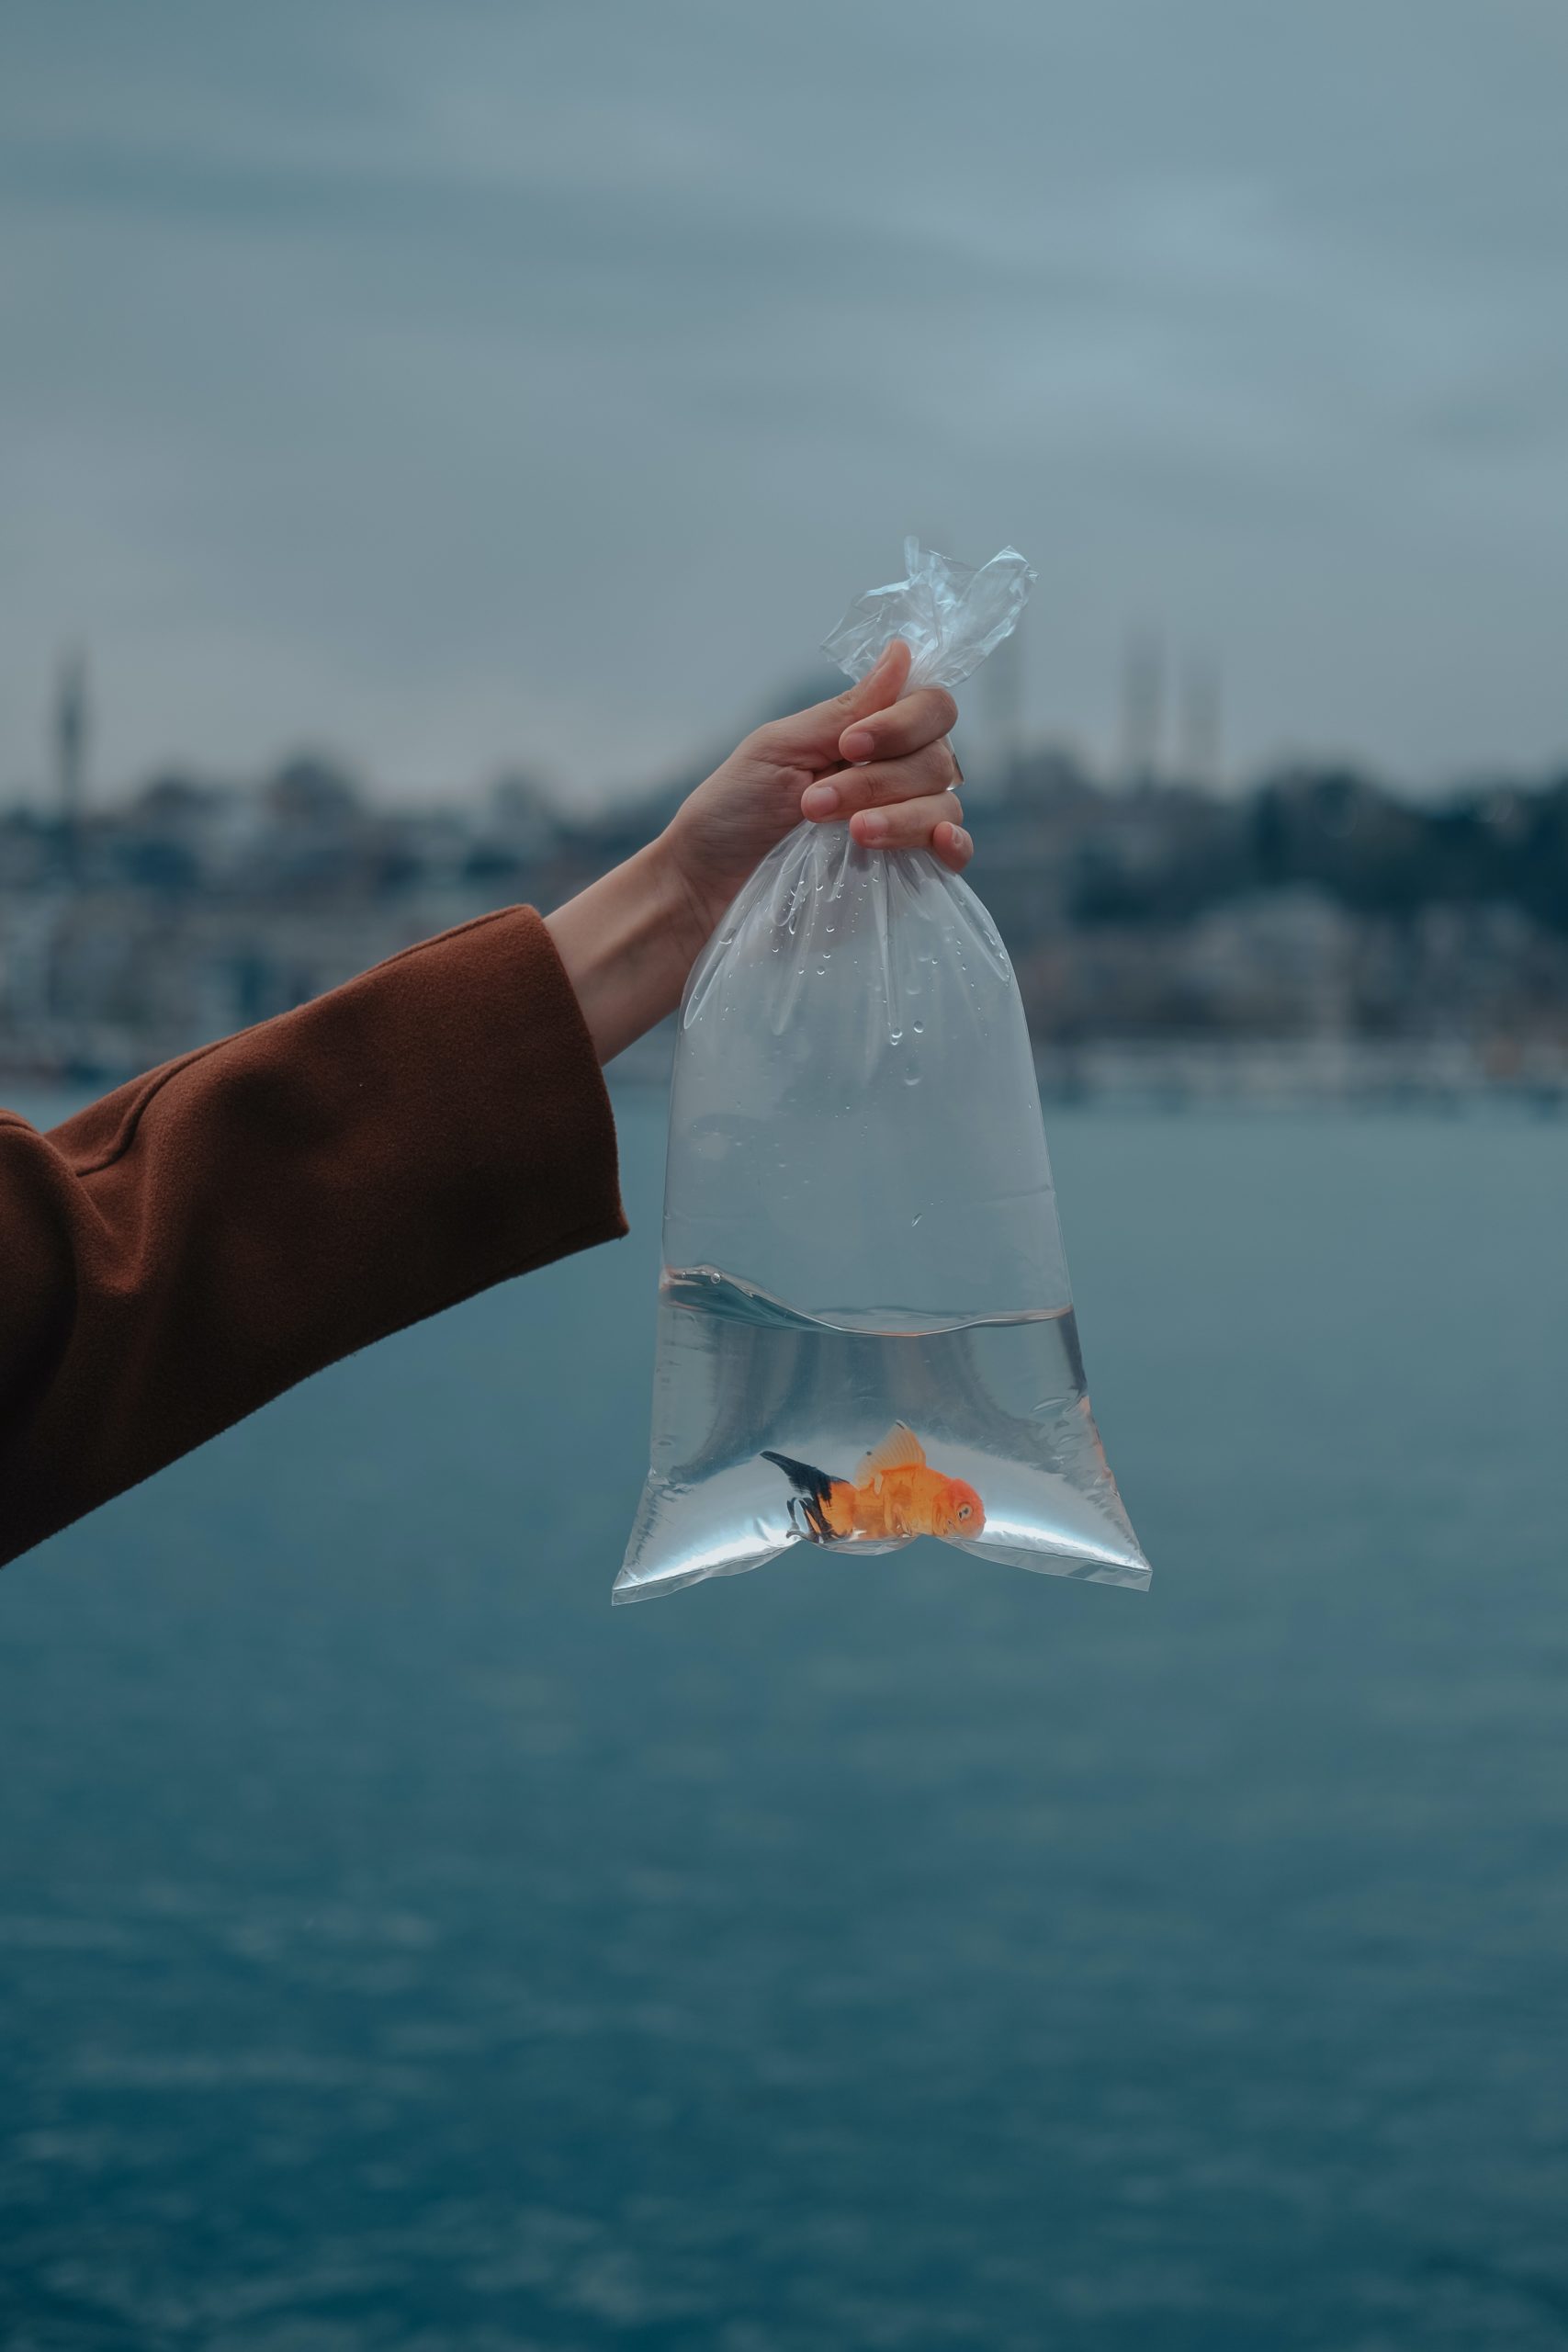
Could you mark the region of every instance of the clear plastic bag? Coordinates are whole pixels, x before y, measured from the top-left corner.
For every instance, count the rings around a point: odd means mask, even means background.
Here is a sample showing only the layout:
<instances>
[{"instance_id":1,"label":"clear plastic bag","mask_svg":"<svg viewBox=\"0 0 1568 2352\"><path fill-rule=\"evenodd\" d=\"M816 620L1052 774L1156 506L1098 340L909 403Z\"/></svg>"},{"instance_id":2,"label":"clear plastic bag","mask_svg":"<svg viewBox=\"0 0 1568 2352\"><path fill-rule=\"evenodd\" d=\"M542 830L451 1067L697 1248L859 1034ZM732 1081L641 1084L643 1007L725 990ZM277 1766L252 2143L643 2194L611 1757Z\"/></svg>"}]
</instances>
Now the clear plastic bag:
<instances>
[{"instance_id":1,"label":"clear plastic bag","mask_svg":"<svg viewBox=\"0 0 1568 2352\"><path fill-rule=\"evenodd\" d=\"M1089 1413L1024 1011L1005 948L976 895L928 852L864 850L841 824L801 823L766 859L738 898L694 971L682 1009L672 1084L650 1469L613 1599L621 1603L757 1566L804 1543L841 1556L886 1553L926 1532L992 1561L1141 1589L1150 1579ZM957 685L1013 628L1035 575L1011 548L973 571L908 541L908 579L862 597L824 648L855 678L866 673L896 634L915 647L912 682Z\"/></svg>"}]
</instances>

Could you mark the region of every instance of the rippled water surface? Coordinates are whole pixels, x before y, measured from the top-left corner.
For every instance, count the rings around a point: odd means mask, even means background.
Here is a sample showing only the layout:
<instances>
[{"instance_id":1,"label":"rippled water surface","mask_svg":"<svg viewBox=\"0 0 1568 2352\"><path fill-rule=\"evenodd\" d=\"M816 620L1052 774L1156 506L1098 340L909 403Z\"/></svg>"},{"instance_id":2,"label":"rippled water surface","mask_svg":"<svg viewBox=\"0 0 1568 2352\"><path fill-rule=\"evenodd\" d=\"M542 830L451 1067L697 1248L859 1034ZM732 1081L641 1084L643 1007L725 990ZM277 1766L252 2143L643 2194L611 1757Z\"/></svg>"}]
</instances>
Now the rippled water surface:
<instances>
[{"instance_id":1,"label":"rippled water surface","mask_svg":"<svg viewBox=\"0 0 1568 2352\"><path fill-rule=\"evenodd\" d=\"M1085 1351L1100 1427L1156 1577L1146 1596L1021 1575L924 1544L853 1565L804 1548L767 1571L614 1614L607 1600L646 1466L662 1137L655 1105L621 1105L634 1240L532 1278L339 1368L0 1577L0 2342L7 2352L1278 2352L1562 2346L1568 2331L1568 1137L1553 1126L1392 1118L1056 1116L1052 1130Z\"/></svg>"}]
</instances>

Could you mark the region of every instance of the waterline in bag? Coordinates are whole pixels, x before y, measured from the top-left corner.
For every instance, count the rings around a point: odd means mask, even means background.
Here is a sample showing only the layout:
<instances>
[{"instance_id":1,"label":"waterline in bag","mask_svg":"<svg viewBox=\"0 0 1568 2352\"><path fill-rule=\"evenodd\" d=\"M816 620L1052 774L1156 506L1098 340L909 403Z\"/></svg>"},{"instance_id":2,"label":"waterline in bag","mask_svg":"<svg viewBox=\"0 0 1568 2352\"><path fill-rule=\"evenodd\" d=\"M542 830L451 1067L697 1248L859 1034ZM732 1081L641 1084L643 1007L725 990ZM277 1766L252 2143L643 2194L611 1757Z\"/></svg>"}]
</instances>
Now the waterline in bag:
<instances>
[{"instance_id":1,"label":"waterline in bag","mask_svg":"<svg viewBox=\"0 0 1568 2352\"><path fill-rule=\"evenodd\" d=\"M1143 1588L1150 1572L1127 1520L1089 1409L1073 1309L926 1319L885 1307L838 1317L807 1314L715 1268L667 1269L661 1282L651 1467L614 1599L622 1603L762 1565L801 1542L844 1559L900 1549L911 1535L813 1533L809 1498L773 1454L851 1489L863 1459L902 1423L925 1456L932 1483L960 1482L984 1504L983 1531L973 1539L943 1535L957 1549L1041 1572ZM865 1483L874 1508L897 1482L897 1472Z\"/></svg>"}]
</instances>

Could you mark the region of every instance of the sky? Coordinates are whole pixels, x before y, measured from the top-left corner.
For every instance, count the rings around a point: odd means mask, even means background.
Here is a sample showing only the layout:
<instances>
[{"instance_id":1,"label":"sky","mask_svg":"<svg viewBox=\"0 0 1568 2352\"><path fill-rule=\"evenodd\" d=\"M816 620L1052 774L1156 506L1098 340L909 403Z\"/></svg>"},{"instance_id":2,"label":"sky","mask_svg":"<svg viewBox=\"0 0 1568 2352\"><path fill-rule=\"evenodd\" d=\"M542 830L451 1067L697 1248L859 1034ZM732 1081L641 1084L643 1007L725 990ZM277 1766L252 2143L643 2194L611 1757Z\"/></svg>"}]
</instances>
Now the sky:
<instances>
[{"instance_id":1,"label":"sky","mask_svg":"<svg viewBox=\"0 0 1568 2352\"><path fill-rule=\"evenodd\" d=\"M95 700L94 789L107 798L169 764L244 776L308 744L336 754L397 797L460 797L520 766L585 804L654 782L723 749L794 680L852 595L897 575L908 529L974 562L1012 541L1041 571L1019 657L1026 729L1111 758L1129 634L1157 629L1171 662L1219 665L1229 775L1285 756L1352 755L1414 788L1568 758L1568 18L1561 0L275 0L247 10L123 0L6 0L0 89L0 796L39 784L52 676L64 647L88 647Z\"/></svg>"}]
</instances>

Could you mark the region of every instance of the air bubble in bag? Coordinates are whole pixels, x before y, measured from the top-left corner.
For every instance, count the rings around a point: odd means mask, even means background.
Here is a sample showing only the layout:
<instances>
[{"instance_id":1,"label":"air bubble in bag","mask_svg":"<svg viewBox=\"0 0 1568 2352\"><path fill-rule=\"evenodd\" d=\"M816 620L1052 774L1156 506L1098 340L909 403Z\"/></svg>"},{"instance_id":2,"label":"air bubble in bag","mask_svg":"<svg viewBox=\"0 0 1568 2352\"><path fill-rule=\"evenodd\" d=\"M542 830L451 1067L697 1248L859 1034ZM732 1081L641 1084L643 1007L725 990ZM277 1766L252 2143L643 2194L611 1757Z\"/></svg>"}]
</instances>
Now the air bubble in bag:
<instances>
[{"instance_id":1,"label":"air bubble in bag","mask_svg":"<svg viewBox=\"0 0 1568 2352\"><path fill-rule=\"evenodd\" d=\"M672 1083L650 1469L613 1599L623 1603L758 1566L804 1544L852 1565L929 1533L968 1554L1048 1573L1143 1589L1150 1573L1122 1506L1089 1408L1025 1018L1007 952L976 895L927 851L866 851L842 824L801 824L762 862L693 971L681 1013ZM825 647L854 678L865 674L896 633L914 646L912 682L957 685L1012 628L1035 575L1010 548L976 572L908 541L906 579L862 598Z\"/></svg>"}]
</instances>

